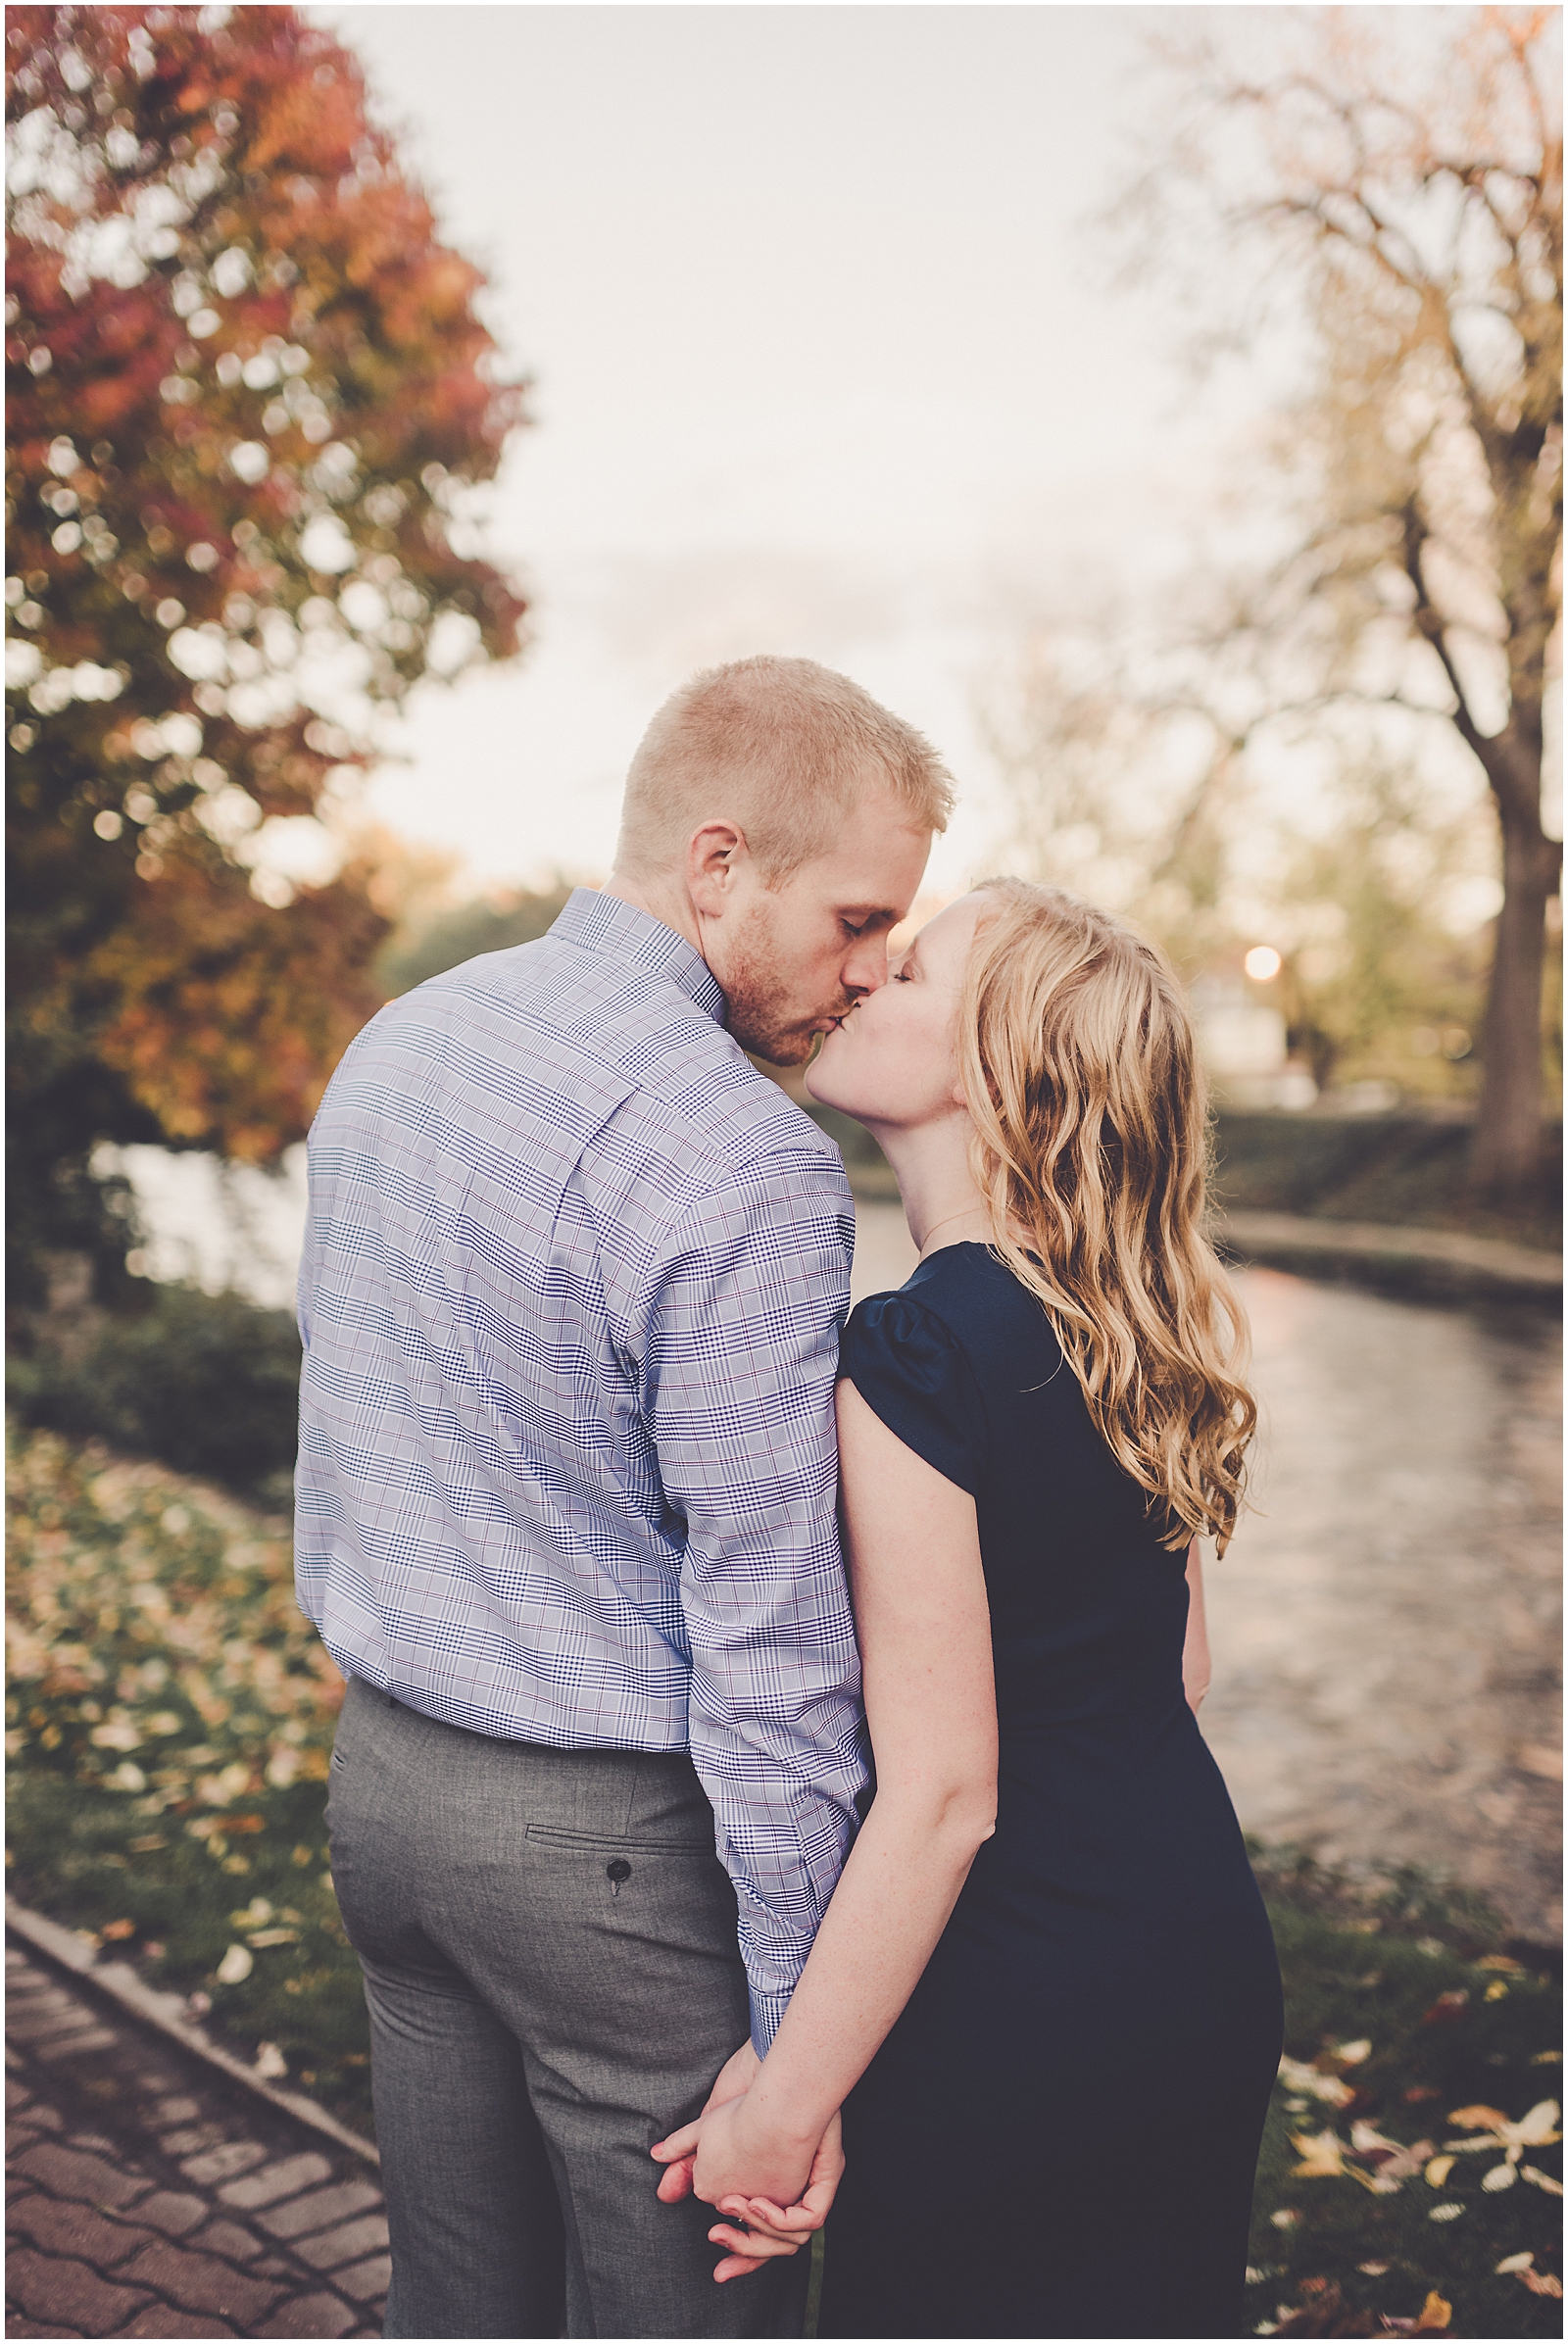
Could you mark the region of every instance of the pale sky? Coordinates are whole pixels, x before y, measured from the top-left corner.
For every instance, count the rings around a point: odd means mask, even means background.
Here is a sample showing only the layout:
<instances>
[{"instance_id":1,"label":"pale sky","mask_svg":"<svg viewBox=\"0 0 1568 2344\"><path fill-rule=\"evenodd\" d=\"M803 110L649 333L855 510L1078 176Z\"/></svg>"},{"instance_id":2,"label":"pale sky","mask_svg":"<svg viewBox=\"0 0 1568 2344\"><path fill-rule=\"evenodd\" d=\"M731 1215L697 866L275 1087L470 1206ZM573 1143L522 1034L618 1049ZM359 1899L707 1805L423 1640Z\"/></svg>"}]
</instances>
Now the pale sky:
<instances>
[{"instance_id":1,"label":"pale sky","mask_svg":"<svg viewBox=\"0 0 1568 2344\"><path fill-rule=\"evenodd\" d=\"M318 6L310 13L352 44L435 202L444 233L490 271L487 317L513 361L533 375L536 427L517 435L491 502L490 553L524 576L535 599L533 647L514 666L417 694L407 727L408 765L379 775L368 806L401 833L460 850L475 882L607 868L624 766L654 706L696 665L760 650L808 654L844 669L931 735L955 767L961 810L931 867L937 885L956 888L983 862L996 820L970 708L974 674L1005 655L1034 606L1171 562L1254 399L1245 379L1196 392L1174 364L1183 321L1153 289L1114 286L1115 246L1092 217L1130 172L1144 43L1155 11L1133 7L415 6Z\"/></svg>"}]
</instances>

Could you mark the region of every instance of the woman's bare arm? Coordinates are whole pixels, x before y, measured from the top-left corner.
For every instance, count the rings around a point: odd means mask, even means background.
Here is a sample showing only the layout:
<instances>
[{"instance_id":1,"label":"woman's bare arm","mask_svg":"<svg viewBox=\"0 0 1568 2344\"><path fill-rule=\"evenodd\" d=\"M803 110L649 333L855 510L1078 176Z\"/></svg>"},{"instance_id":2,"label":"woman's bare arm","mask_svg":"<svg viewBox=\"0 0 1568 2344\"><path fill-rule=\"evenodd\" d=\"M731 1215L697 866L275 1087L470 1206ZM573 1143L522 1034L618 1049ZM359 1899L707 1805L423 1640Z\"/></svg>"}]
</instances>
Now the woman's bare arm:
<instances>
[{"instance_id":1,"label":"woman's bare arm","mask_svg":"<svg viewBox=\"0 0 1568 2344\"><path fill-rule=\"evenodd\" d=\"M1207 1636L1200 1544L1196 1537L1189 1545L1187 1576L1190 1599L1188 1625L1183 1654L1183 1681L1188 1704L1197 1714L1210 1685L1211 1664Z\"/></svg>"},{"instance_id":2,"label":"woman's bare arm","mask_svg":"<svg viewBox=\"0 0 1568 2344\"><path fill-rule=\"evenodd\" d=\"M659 2145L662 2157L697 2149L696 2192L710 2203L744 2194L789 2208L799 2198L824 2129L896 2021L940 1938L978 1848L995 1828L997 1731L990 1623L973 1499L899 1441L848 1382L839 1383L838 1407L844 1519L878 1791L851 1854L774 2042L752 2088Z\"/></svg>"}]
</instances>

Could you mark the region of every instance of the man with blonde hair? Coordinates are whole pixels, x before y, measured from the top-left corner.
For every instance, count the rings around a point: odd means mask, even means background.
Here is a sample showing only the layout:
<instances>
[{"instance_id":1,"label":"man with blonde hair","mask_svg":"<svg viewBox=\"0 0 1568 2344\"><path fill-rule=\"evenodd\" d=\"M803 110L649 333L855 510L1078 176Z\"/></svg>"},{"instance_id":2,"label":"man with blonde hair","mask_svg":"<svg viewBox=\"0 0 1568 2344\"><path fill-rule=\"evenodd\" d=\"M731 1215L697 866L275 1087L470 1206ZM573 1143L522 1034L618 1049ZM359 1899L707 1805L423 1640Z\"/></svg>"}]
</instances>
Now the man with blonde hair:
<instances>
[{"instance_id":1,"label":"man with blonde hair","mask_svg":"<svg viewBox=\"0 0 1568 2344\"><path fill-rule=\"evenodd\" d=\"M887 975L887 933L908 909L952 793L931 746L849 680L803 659L757 658L698 675L659 710L630 767L616 865L603 892L576 890L547 938L457 968L384 1009L347 1052L311 1133L311 1210L300 1282L303 1374L296 1568L301 1600L349 1682L330 1782L334 1886L365 1974L393 2262L387 2336L762 2336L799 2332L807 2260L718 2261L701 2201L655 2202L651 2144L747 2078L772 2038L843 1863L867 1771L855 1638L837 1541L832 1392L853 1245L853 1206L838 1151L744 1053L790 1065Z\"/></svg>"}]
</instances>

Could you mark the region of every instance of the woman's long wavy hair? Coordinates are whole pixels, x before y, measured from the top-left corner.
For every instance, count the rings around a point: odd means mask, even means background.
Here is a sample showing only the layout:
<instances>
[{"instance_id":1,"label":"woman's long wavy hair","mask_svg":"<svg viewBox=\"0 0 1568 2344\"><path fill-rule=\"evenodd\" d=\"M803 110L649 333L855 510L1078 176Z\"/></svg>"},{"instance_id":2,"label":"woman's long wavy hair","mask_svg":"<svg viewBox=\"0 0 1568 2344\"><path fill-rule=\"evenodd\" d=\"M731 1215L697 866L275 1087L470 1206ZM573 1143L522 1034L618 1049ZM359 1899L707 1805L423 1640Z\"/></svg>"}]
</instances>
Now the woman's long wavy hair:
<instances>
[{"instance_id":1,"label":"woman's long wavy hair","mask_svg":"<svg viewBox=\"0 0 1568 2344\"><path fill-rule=\"evenodd\" d=\"M1177 978L1159 950L1119 922L1060 890L1005 878L987 882L956 1032L959 1072L974 1127L973 1170L991 1210L994 1251L1044 1305L1099 1429L1119 1464L1148 1493L1165 1546L1177 1550L1195 1534L1212 1535L1223 1553L1244 1503L1247 1450L1256 1426L1256 1405L1244 1381L1250 1339L1242 1307L1203 1231L1209 1113L1190 1017Z\"/></svg>"}]
</instances>

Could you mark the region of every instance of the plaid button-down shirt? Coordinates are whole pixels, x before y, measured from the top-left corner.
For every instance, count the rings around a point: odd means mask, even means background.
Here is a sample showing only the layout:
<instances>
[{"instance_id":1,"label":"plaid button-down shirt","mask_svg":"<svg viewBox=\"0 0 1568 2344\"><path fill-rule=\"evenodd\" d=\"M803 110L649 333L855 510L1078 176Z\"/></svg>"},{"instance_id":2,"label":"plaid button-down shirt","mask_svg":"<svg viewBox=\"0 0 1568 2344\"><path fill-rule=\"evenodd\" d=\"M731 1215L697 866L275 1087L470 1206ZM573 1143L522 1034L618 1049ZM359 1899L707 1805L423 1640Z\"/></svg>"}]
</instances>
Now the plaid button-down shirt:
<instances>
[{"instance_id":1,"label":"plaid button-down shirt","mask_svg":"<svg viewBox=\"0 0 1568 2344\"><path fill-rule=\"evenodd\" d=\"M839 1153L725 1033L723 995L698 952L661 922L616 899L578 890L546 939L470 961L384 1008L344 1056L310 1134L310 1208L298 1297L305 1347L297 1489L297 1590L338 1665L427 1715L490 1735L560 1746L689 1751L715 1810L717 1850L735 1883L757 2047L770 2042L840 1871L868 1771L857 1649L839 1550L832 1392L853 1250L853 1205Z\"/></svg>"}]
</instances>

